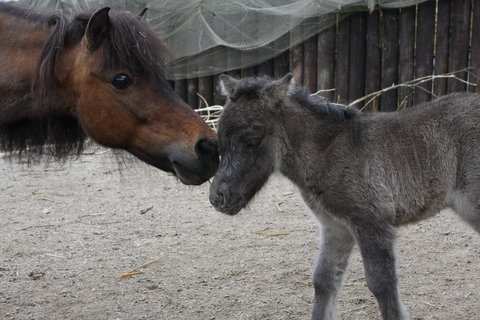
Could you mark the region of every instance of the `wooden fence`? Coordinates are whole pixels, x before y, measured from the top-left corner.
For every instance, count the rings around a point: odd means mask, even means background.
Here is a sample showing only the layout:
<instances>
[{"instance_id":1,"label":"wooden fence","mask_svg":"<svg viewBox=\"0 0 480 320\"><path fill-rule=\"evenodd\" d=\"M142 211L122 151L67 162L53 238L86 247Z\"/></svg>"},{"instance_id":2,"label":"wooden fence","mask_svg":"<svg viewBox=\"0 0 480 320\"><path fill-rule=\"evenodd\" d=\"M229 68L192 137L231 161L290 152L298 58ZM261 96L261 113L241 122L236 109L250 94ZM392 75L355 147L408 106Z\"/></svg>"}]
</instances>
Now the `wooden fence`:
<instances>
[{"instance_id":1,"label":"wooden fence","mask_svg":"<svg viewBox=\"0 0 480 320\"><path fill-rule=\"evenodd\" d=\"M422 83L414 87L403 87L383 93L380 98L365 106L367 110L393 111L400 105L409 106L430 100L434 97L457 91L480 91L478 87L468 83L476 83L480 72L480 0L433 0L415 6L399 9L383 9L372 12L357 12L341 20L335 25L293 47L288 51L273 59L257 66L227 73L240 77L264 74L278 78L290 71L294 72L296 80L306 86L311 92L332 89L321 94L334 102L347 103L371 93L396 84L431 75L438 75L461 70L455 75L459 78L440 78ZM192 106L197 107L201 104L196 92L204 97L209 104L223 104L222 98L216 91L218 75L194 79L180 80L172 83L177 93ZM363 102L355 105L358 109L364 107Z\"/></svg>"}]
</instances>

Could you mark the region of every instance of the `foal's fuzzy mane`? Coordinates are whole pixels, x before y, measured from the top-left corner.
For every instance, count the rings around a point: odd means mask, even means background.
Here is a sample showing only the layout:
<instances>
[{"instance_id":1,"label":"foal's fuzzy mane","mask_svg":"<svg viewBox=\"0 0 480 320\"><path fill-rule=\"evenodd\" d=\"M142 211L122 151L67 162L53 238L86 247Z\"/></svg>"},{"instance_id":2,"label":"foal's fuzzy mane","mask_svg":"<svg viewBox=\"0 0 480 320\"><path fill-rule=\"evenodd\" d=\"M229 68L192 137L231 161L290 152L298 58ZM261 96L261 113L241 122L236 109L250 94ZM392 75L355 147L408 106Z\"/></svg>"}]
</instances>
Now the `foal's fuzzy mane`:
<instances>
[{"instance_id":1,"label":"foal's fuzzy mane","mask_svg":"<svg viewBox=\"0 0 480 320\"><path fill-rule=\"evenodd\" d=\"M334 119L338 121L343 121L351 118L358 114L357 110L352 108L335 106L324 99L320 99L314 96L312 96L306 88L298 86L294 86L289 92L290 97L301 105L309 108L320 114L325 115Z\"/></svg>"},{"instance_id":2,"label":"foal's fuzzy mane","mask_svg":"<svg viewBox=\"0 0 480 320\"><path fill-rule=\"evenodd\" d=\"M352 108L333 105L324 99L320 99L311 95L305 87L298 86L294 84L291 84L288 93L289 98L290 98L297 103L312 110L321 115L325 115L337 121L343 121L351 118L358 114L357 110ZM263 76L261 77L253 77L241 79L237 84L233 92L230 96L230 100L236 101L242 95L248 99L258 98L264 89L268 90L280 85L267 76ZM275 95L284 94L286 91L278 90L269 90L267 94ZM280 95L278 98L283 99Z\"/></svg>"},{"instance_id":3,"label":"foal's fuzzy mane","mask_svg":"<svg viewBox=\"0 0 480 320\"><path fill-rule=\"evenodd\" d=\"M72 115L49 115L49 110L75 110L75 106L61 95L62 89L57 80L62 71L59 61L63 53L69 48L79 43L84 35L87 24L94 11L82 13L75 16L59 14L49 15L42 15L25 8L0 3L0 11L16 18L35 23L50 30L50 35L46 40L40 55L36 77L32 86L32 91L27 94L34 108L43 115L20 120L15 122L0 126L0 149L7 152L11 155L33 161L40 160L52 156L58 159L65 158L70 155L78 154L83 150L85 141L87 137L78 119ZM166 52L166 47L160 39L139 19L133 15L124 12L110 11L109 15L112 28L99 48L104 70L121 69L128 69L135 75L144 77L166 95L174 94L169 90L165 90L169 85L164 75L164 60L161 52Z\"/></svg>"}]
</instances>

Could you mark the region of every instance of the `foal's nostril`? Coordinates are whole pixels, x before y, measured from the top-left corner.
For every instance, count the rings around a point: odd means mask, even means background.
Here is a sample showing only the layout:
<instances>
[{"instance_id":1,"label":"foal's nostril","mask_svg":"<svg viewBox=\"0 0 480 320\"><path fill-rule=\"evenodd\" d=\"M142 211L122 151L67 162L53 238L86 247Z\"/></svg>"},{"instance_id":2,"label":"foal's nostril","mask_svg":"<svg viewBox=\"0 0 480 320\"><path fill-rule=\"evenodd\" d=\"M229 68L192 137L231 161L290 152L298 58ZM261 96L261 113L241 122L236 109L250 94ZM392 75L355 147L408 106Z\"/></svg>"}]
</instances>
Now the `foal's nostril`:
<instances>
[{"instance_id":1,"label":"foal's nostril","mask_svg":"<svg viewBox=\"0 0 480 320\"><path fill-rule=\"evenodd\" d=\"M217 192L210 192L210 201L212 205L218 208L223 207L225 203L225 198L224 194L220 191L215 191Z\"/></svg>"}]
</instances>

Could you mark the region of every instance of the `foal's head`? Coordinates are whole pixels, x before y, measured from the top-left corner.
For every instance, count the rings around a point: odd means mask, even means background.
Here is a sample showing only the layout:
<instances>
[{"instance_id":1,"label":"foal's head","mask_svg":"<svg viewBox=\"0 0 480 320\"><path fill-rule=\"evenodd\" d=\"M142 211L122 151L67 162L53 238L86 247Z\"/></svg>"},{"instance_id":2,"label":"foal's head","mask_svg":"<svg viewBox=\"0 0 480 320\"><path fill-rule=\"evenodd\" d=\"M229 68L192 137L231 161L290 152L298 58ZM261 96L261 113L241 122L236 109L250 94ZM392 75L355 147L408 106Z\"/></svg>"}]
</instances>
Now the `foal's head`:
<instances>
[{"instance_id":1,"label":"foal's head","mask_svg":"<svg viewBox=\"0 0 480 320\"><path fill-rule=\"evenodd\" d=\"M278 129L280 118L278 114L281 106L287 98L287 94L293 78L292 73L279 80L273 81L266 78L248 78L240 80L224 75L220 77L222 90L228 98L218 126L219 147L221 158L220 166L210 190L210 200L217 209L228 214L237 214L263 186L275 169L278 155Z\"/></svg>"},{"instance_id":2,"label":"foal's head","mask_svg":"<svg viewBox=\"0 0 480 320\"><path fill-rule=\"evenodd\" d=\"M97 142L108 147L125 149L147 163L163 170L175 173L184 184L200 184L213 175L218 165L218 156L214 133L196 113L173 92L164 76L162 54L166 49L161 41L141 18L126 12L111 11L106 7L91 14L81 14L74 17L60 16L51 20L52 33L42 52L38 76L35 86L40 97L41 106L67 113L73 113L79 120L85 132ZM66 106L72 110L64 110Z\"/></svg>"}]
</instances>

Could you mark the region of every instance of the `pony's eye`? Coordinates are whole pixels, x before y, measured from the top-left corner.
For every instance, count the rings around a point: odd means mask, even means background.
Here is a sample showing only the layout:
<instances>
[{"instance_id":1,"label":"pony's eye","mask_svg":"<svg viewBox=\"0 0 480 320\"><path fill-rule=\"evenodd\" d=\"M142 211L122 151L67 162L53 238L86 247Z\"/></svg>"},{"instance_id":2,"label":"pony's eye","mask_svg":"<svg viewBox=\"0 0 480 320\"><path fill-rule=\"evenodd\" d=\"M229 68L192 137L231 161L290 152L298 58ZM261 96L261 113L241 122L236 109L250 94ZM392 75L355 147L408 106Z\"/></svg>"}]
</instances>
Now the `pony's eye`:
<instances>
[{"instance_id":1,"label":"pony's eye","mask_svg":"<svg viewBox=\"0 0 480 320\"><path fill-rule=\"evenodd\" d=\"M261 139L259 138L252 138L247 141L246 146L249 150L254 151L259 149L261 144Z\"/></svg>"},{"instance_id":2,"label":"pony's eye","mask_svg":"<svg viewBox=\"0 0 480 320\"><path fill-rule=\"evenodd\" d=\"M127 75L123 74L118 74L120 75L116 75L111 82L114 87L119 90L123 90L134 84L133 80L130 79Z\"/></svg>"}]
</instances>

